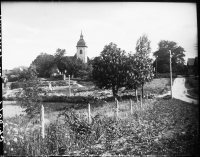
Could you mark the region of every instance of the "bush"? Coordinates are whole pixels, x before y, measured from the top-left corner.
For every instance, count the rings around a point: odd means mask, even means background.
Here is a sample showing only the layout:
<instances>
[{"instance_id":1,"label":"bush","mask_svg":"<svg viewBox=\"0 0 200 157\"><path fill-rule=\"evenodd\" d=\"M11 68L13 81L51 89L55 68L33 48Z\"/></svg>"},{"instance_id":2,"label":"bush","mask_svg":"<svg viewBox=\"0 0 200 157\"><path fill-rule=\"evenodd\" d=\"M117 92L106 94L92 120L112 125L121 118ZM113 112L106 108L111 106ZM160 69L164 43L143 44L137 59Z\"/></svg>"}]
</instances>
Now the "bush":
<instances>
[{"instance_id":1,"label":"bush","mask_svg":"<svg viewBox=\"0 0 200 157\"><path fill-rule=\"evenodd\" d=\"M17 75L9 75L8 78L8 82L15 82L19 80L19 76Z\"/></svg>"},{"instance_id":2,"label":"bush","mask_svg":"<svg viewBox=\"0 0 200 157\"><path fill-rule=\"evenodd\" d=\"M51 80L63 80L64 76L63 73L62 75L58 75L54 76L51 77Z\"/></svg>"},{"instance_id":3,"label":"bush","mask_svg":"<svg viewBox=\"0 0 200 157\"><path fill-rule=\"evenodd\" d=\"M94 103L100 100L105 100L103 101L111 102L115 101L115 97L111 96L113 97L108 97L104 96L102 97L86 96L70 96L72 97L68 96L43 96L42 98L43 102L59 102L76 103L85 104L90 103ZM124 95L122 96L118 96L117 99L121 101L122 100L128 100L132 99L132 100L136 101L136 97L132 95ZM149 95L148 97L149 99L153 99L154 97L154 95ZM138 95L138 99L140 99L141 95Z\"/></svg>"},{"instance_id":4,"label":"bush","mask_svg":"<svg viewBox=\"0 0 200 157\"><path fill-rule=\"evenodd\" d=\"M188 83L191 87L195 88L193 89L194 93L198 94L199 92L199 84L198 80L196 80L193 78L187 78L186 83Z\"/></svg>"},{"instance_id":5,"label":"bush","mask_svg":"<svg viewBox=\"0 0 200 157\"><path fill-rule=\"evenodd\" d=\"M11 82L10 88L13 89L19 88L23 88L23 83L21 82L13 82L12 84Z\"/></svg>"},{"instance_id":6,"label":"bush","mask_svg":"<svg viewBox=\"0 0 200 157\"><path fill-rule=\"evenodd\" d=\"M157 73L157 77L156 76L155 74L156 79L157 78L166 78L170 78L170 73ZM177 74L176 73L172 73L172 78L176 78L177 76Z\"/></svg>"}]
</instances>

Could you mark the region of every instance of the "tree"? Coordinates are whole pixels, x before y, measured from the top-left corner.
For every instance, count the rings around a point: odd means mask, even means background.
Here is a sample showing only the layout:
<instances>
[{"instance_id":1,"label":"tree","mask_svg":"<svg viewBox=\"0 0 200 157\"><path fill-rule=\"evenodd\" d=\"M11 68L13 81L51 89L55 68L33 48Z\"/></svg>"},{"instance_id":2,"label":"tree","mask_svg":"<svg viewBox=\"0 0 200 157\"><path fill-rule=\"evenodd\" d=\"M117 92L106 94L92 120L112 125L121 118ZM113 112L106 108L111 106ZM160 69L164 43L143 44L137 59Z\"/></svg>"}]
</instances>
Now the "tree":
<instances>
[{"instance_id":1,"label":"tree","mask_svg":"<svg viewBox=\"0 0 200 157\"><path fill-rule=\"evenodd\" d=\"M137 98L137 91L138 87L142 86L142 98L144 93L143 88L144 84L147 82L151 81L153 78L153 72L152 59L149 58L149 54L151 53L150 41L148 38L148 36L144 34L144 35L140 37L137 41L136 46L136 52L134 55L130 53L128 58L127 62L129 69L129 73L128 77L127 88L135 89L135 95Z\"/></svg>"},{"instance_id":2,"label":"tree","mask_svg":"<svg viewBox=\"0 0 200 157\"><path fill-rule=\"evenodd\" d=\"M60 49L59 47L56 51L56 53L54 55L54 64L56 64L58 68L58 70L62 73L64 73L65 69L66 69L65 60L66 57L65 56L66 52L65 49Z\"/></svg>"},{"instance_id":3,"label":"tree","mask_svg":"<svg viewBox=\"0 0 200 157\"><path fill-rule=\"evenodd\" d=\"M145 34L143 34L137 41L135 51L136 49L136 54L139 54L137 53L142 54L146 56L149 56L150 52L151 54L151 49L150 45L151 41L149 40L147 35Z\"/></svg>"},{"instance_id":4,"label":"tree","mask_svg":"<svg viewBox=\"0 0 200 157\"><path fill-rule=\"evenodd\" d=\"M182 46L177 46L177 43L173 41L161 40L158 44L158 49L153 55L157 57L155 61L154 63L154 67L156 67L156 61L157 59L157 72L161 73L165 72L169 72L169 68L166 67L169 67L169 61L170 59L169 50L171 50L172 58L172 67L176 72L181 71L181 72L184 71L184 67L185 61L183 57L185 56L184 52L185 52L184 48L180 47Z\"/></svg>"},{"instance_id":5,"label":"tree","mask_svg":"<svg viewBox=\"0 0 200 157\"><path fill-rule=\"evenodd\" d=\"M39 89L40 81L38 80L36 68L34 65L31 65L28 69L27 74L28 80L24 82L23 87L23 91L20 96L19 94L17 97L17 101L21 106L21 107L25 109L25 113L26 112L28 117L31 118L35 117L40 111L42 103L42 99L41 94L45 92Z\"/></svg>"},{"instance_id":6,"label":"tree","mask_svg":"<svg viewBox=\"0 0 200 157\"><path fill-rule=\"evenodd\" d=\"M54 63L54 56L52 55L50 55L46 53L41 53L41 54L37 56L35 60L33 61L31 65L35 65L37 71L39 75L39 77L49 77L50 75L50 69L53 67Z\"/></svg>"},{"instance_id":7,"label":"tree","mask_svg":"<svg viewBox=\"0 0 200 157\"><path fill-rule=\"evenodd\" d=\"M142 87L142 98L143 96L143 92L144 94L143 87L146 82L150 82L153 78L154 74L153 73L152 59L146 56L145 58L144 54L143 54L138 53L133 55L131 54L130 53L127 61L128 71L127 84L127 88L131 89L135 89L135 95L137 98L137 89L140 87Z\"/></svg>"},{"instance_id":8,"label":"tree","mask_svg":"<svg viewBox=\"0 0 200 157\"><path fill-rule=\"evenodd\" d=\"M127 69L126 64L126 59L127 57L125 51L123 51L118 48L117 49L117 45L113 43L108 44L110 45L106 45L100 55L100 56L94 58L93 63L93 67L92 74L95 85L99 87L101 89L108 89L112 88L113 96L117 96L118 92L118 90L120 87L124 87L126 82Z\"/></svg>"}]
</instances>

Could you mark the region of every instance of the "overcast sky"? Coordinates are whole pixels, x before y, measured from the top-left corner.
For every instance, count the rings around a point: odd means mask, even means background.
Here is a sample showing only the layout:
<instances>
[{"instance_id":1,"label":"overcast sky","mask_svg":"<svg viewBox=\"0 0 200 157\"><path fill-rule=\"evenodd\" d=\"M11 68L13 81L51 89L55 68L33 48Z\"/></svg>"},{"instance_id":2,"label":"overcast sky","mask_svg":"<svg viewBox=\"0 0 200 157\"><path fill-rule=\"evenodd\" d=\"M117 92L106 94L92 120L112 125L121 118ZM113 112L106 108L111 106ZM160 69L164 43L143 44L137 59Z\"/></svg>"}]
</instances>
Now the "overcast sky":
<instances>
[{"instance_id":1,"label":"overcast sky","mask_svg":"<svg viewBox=\"0 0 200 157\"><path fill-rule=\"evenodd\" d=\"M194 46L197 42L197 18L196 3L175 3L121 2L84 2L86 3L77 2L1 2L2 24L2 69L11 69L20 66L29 66L34 59L42 52L50 54L54 54L58 48L66 50L67 55L74 55L76 52L76 44L80 38L81 30L88 48L87 50L89 59L90 58L98 56L105 46L112 42L116 43L118 47L128 52L135 52L136 40L146 32L151 43L152 52L155 52L158 48L158 42L161 40L175 41L177 44L185 49L186 58L193 58L197 56L197 51Z\"/></svg>"}]
</instances>

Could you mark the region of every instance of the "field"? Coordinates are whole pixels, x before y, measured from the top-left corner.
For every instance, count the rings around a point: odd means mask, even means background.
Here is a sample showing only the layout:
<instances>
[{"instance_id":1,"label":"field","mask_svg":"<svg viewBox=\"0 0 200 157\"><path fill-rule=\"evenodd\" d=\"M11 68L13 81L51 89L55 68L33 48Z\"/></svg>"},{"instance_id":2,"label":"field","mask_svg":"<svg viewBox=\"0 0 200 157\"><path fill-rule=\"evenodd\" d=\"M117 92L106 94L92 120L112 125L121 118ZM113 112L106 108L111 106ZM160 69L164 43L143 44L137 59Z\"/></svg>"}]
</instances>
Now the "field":
<instances>
[{"instance_id":1,"label":"field","mask_svg":"<svg viewBox=\"0 0 200 157\"><path fill-rule=\"evenodd\" d=\"M158 98L151 100L143 99L142 109L140 102L133 101L133 113L130 112L130 101L119 101L119 114L117 119L116 114L116 102L111 102L99 101L96 103L91 103L91 111L92 123L88 123L87 112L87 104L82 106L81 108L76 108L77 104L63 103L44 103L46 124L45 131L46 135L44 140L40 136L39 114L35 119L30 120L24 115L13 117L4 117L4 151L5 155L64 155L98 155L102 156L115 155L166 155L170 156L175 155L183 155L185 156L200 155L199 150L199 138L198 134L199 118L198 106L180 101L175 99L171 100L165 100L161 98ZM145 94L150 92L157 95L162 94L165 88L168 88L169 83L169 79L156 79L144 87ZM90 82L79 82L79 84L90 86L94 85ZM13 106L18 105L13 102ZM69 109L64 110L67 106ZM6 102L8 106L10 102ZM77 110L70 110L74 108Z\"/></svg>"}]
</instances>

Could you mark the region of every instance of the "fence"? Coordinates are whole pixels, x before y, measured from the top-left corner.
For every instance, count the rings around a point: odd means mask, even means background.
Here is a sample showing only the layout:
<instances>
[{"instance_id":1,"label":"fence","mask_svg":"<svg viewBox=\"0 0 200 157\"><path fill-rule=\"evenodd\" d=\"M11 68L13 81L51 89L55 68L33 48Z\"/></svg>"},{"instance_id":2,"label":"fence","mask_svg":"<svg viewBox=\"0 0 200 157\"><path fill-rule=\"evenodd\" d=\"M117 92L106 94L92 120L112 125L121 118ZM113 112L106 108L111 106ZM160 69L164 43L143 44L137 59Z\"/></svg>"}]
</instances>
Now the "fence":
<instances>
[{"instance_id":1,"label":"fence","mask_svg":"<svg viewBox=\"0 0 200 157\"><path fill-rule=\"evenodd\" d=\"M41 108L40 119L41 117L40 121L41 119L41 135L44 140L45 136L45 132L44 117L44 108L42 104ZM88 123L91 123L91 105L88 103L87 113ZM119 102L116 98L115 100L116 108L115 110L116 114L115 113L116 116L117 121L119 117ZM140 97L140 101L139 106L135 106L137 110L139 109L144 110L143 101L142 97ZM130 113L132 116L133 112L133 100L130 99ZM148 96L147 94L147 98L148 100ZM136 101L138 101L137 98Z\"/></svg>"}]
</instances>

